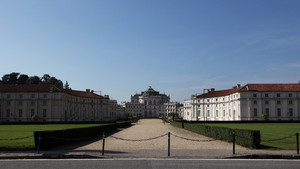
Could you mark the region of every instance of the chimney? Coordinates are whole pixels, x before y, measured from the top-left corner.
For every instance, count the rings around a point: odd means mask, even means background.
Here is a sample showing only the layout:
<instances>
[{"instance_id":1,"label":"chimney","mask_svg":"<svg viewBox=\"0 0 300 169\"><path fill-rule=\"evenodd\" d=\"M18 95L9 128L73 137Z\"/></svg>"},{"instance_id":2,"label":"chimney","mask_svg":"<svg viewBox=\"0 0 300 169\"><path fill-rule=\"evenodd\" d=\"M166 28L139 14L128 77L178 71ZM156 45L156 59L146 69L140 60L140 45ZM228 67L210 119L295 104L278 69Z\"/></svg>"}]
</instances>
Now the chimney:
<instances>
[{"instance_id":1,"label":"chimney","mask_svg":"<svg viewBox=\"0 0 300 169\"><path fill-rule=\"evenodd\" d=\"M251 89L249 85L246 86L247 91L250 91Z\"/></svg>"},{"instance_id":2,"label":"chimney","mask_svg":"<svg viewBox=\"0 0 300 169\"><path fill-rule=\"evenodd\" d=\"M240 88L241 86L241 84L237 84L237 88Z\"/></svg>"},{"instance_id":3,"label":"chimney","mask_svg":"<svg viewBox=\"0 0 300 169\"><path fill-rule=\"evenodd\" d=\"M90 89L86 89L86 92L89 93L90 93Z\"/></svg>"},{"instance_id":4,"label":"chimney","mask_svg":"<svg viewBox=\"0 0 300 169\"><path fill-rule=\"evenodd\" d=\"M211 90L209 91L214 92L215 90L215 88L211 88Z\"/></svg>"}]
</instances>

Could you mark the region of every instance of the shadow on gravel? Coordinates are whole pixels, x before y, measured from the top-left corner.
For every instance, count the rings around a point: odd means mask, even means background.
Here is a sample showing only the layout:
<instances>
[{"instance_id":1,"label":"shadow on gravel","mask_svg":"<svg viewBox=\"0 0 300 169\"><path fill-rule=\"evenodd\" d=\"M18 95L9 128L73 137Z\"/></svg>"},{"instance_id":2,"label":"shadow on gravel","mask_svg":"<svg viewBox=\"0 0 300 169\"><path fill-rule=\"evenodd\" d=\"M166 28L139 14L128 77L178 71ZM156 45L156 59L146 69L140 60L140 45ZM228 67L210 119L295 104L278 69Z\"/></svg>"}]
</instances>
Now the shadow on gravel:
<instances>
[{"instance_id":1,"label":"shadow on gravel","mask_svg":"<svg viewBox=\"0 0 300 169\"><path fill-rule=\"evenodd\" d=\"M101 154L102 152L102 142L100 143L98 148L94 150L76 150L77 148L102 140L102 134L97 138L96 138L89 140L77 142L66 145L64 145L52 148L48 150L41 151L41 153L52 154L56 154L63 155L72 153L77 154L86 154L84 153ZM115 131L107 133L105 133L105 137L109 137L109 136L119 132L127 128L120 128ZM113 151L105 150L105 153L114 154L127 154L128 152L117 151Z\"/></svg>"}]
</instances>

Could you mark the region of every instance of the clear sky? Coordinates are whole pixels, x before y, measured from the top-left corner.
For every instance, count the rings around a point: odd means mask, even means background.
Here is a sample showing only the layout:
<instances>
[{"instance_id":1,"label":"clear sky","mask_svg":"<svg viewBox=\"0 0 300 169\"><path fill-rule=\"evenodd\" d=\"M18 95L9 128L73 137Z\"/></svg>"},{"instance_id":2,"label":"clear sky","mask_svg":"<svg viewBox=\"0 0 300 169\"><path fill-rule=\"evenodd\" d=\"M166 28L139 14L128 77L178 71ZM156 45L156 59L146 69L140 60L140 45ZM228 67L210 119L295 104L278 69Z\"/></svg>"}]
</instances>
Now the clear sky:
<instances>
[{"instance_id":1,"label":"clear sky","mask_svg":"<svg viewBox=\"0 0 300 169\"><path fill-rule=\"evenodd\" d=\"M80 90L91 89L107 94L118 102L130 100L130 96L145 90L150 86L163 93L170 94L172 101L182 101L190 98L192 94L202 93L204 88L228 89L237 84L258 83L298 83L300 79L300 0L149 0L0 0L0 76L13 72L19 72L30 76L48 74L64 81L68 81L72 89Z\"/></svg>"}]
</instances>

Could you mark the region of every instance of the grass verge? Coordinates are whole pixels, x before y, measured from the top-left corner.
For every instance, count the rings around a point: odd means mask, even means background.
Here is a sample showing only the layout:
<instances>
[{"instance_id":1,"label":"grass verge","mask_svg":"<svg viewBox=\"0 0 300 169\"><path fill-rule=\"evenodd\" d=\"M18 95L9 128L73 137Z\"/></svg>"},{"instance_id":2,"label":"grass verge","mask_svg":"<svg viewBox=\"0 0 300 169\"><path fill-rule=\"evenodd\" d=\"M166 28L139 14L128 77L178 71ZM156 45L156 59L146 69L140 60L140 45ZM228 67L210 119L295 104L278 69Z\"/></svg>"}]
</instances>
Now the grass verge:
<instances>
[{"instance_id":1,"label":"grass verge","mask_svg":"<svg viewBox=\"0 0 300 169\"><path fill-rule=\"evenodd\" d=\"M35 131L59 130L75 128L90 127L104 125L102 124L48 124L46 125L0 125L0 145L0 150L33 150L35 149L33 133ZM11 139L27 137L29 136L33 136L25 139L13 140L1 140L2 139Z\"/></svg>"},{"instance_id":2,"label":"grass verge","mask_svg":"<svg viewBox=\"0 0 300 169\"><path fill-rule=\"evenodd\" d=\"M212 123L208 124L205 124L209 126L226 127L234 129L242 129L259 130L261 135L261 149L283 150L296 150L296 132L300 133L300 123ZM194 124L197 125L204 125L202 124Z\"/></svg>"}]
</instances>

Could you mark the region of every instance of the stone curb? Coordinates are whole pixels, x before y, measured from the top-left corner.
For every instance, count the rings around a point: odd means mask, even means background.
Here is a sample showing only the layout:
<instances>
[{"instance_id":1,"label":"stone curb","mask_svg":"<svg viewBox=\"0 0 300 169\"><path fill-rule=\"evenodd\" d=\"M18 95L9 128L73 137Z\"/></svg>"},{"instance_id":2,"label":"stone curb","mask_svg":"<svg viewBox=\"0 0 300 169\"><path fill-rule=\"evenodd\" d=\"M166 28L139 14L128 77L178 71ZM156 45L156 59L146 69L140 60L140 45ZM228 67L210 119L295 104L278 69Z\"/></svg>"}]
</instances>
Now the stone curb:
<instances>
[{"instance_id":1,"label":"stone curb","mask_svg":"<svg viewBox=\"0 0 300 169\"><path fill-rule=\"evenodd\" d=\"M300 159L300 155L275 155L259 154L253 154L251 155L247 155L235 156L227 157L227 159Z\"/></svg>"},{"instance_id":2,"label":"stone curb","mask_svg":"<svg viewBox=\"0 0 300 169\"><path fill-rule=\"evenodd\" d=\"M124 159L128 158L132 158L133 157L128 157L102 156L97 156L82 154L56 154L50 153L52 154L42 154L26 155L6 156L0 156L0 160L13 159L107 159L116 158L116 159L120 158ZM237 155L225 157L217 157L213 158L209 157L209 159L300 159L300 155L269 155L254 154L250 155ZM172 157L163 157L163 159L174 158L194 159L197 158L202 159L206 159L202 157L174 157L170 156ZM149 157L137 157L140 158L146 158L152 159Z\"/></svg>"}]
</instances>

